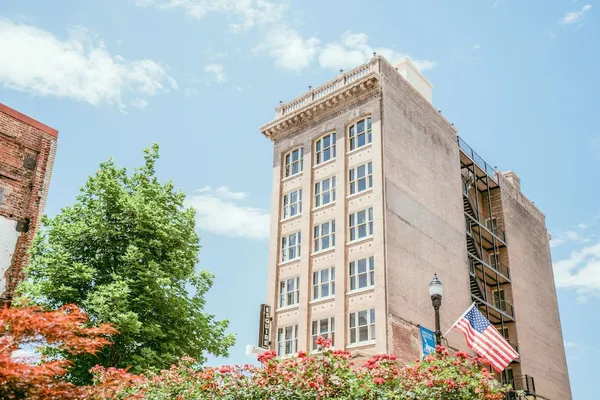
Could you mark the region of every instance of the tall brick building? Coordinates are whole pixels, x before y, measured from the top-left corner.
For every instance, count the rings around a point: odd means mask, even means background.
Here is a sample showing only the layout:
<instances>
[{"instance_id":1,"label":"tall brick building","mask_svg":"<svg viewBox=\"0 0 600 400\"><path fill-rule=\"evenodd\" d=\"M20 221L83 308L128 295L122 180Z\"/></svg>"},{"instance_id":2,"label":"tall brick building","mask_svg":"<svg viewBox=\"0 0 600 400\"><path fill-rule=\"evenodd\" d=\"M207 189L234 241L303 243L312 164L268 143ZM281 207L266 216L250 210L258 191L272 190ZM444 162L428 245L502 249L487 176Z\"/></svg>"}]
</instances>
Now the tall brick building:
<instances>
[{"instance_id":1,"label":"tall brick building","mask_svg":"<svg viewBox=\"0 0 600 400\"><path fill-rule=\"evenodd\" d=\"M350 349L360 356L384 352L393 353L406 360L418 359L420 352L418 325L433 328L433 311L427 287L436 272L446 285L442 308L442 331L446 330L473 302L521 354L499 378L541 399L568 400L571 395L544 214L521 192L519 179L514 172L502 173L491 167L458 136L456 129L431 104L432 84L406 59L394 67L380 56L276 108L276 118L260 128L262 133L274 143L271 227L267 301L273 310L271 345L281 356L303 350L315 350L314 339L319 335L334 337L334 347ZM465 349L465 341L459 332L451 332L445 339L452 348Z\"/></svg>"},{"instance_id":2,"label":"tall brick building","mask_svg":"<svg viewBox=\"0 0 600 400\"><path fill-rule=\"evenodd\" d=\"M16 285L23 277L23 268L27 262L29 248L44 210L56 149L58 131L0 103L0 301L10 303Z\"/></svg>"}]
</instances>

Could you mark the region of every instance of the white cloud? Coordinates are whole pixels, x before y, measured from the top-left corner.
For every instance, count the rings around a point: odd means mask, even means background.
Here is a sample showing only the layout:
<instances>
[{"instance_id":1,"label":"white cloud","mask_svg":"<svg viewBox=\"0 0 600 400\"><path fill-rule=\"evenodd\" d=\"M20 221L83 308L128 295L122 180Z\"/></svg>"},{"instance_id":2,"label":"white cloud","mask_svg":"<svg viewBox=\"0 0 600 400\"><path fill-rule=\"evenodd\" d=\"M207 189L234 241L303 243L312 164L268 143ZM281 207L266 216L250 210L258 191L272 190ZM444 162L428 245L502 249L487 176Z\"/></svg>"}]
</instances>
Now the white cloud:
<instances>
[{"instance_id":1,"label":"white cloud","mask_svg":"<svg viewBox=\"0 0 600 400\"><path fill-rule=\"evenodd\" d=\"M578 11L574 11L566 13L565 16L561 19L562 23L566 25L573 24L579 22L583 20L586 13L587 13L591 10L592 6L593 5L587 4L586 4Z\"/></svg>"},{"instance_id":2,"label":"white cloud","mask_svg":"<svg viewBox=\"0 0 600 400\"><path fill-rule=\"evenodd\" d=\"M34 26L0 19L0 54L5 55L0 63L0 84L8 88L42 96L52 96L86 102L96 106L103 104L117 105L122 109L126 108L126 97L152 96L177 88L177 82L169 76L164 68L154 61L146 59L130 61L119 55L111 55L101 41L96 43L85 30L80 28L71 30L67 39L61 39L48 32Z\"/></svg>"},{"instance_id":3,"label":"white cloud","mask_svg":"<svg viewBox=\"0 0 600 400\"><path fill-rule=\"evenodd\" d=\"M305 40L295 29L288 26L283 25L274 28L269 31L265 40L254 49L255 52L260 53L266 52L274 59L277 66L290 70L301 70L309 66L312 62L317 52L318 47L320 40L313 36Z\"/></svg>"},{"instance_id":4,"label":"white cloud","mask_svg":"<svg viewBox=\"0 0 600 400\"><path fill-rule=\"evenodd\" d=\"M269 234L270 220L269 211L239 203L248 197L247 193L239 192L234 192L223 186L213 190L210 186L206 186L187 198L186 202L188 206L195 208L198 229L209 231L218 235L242 238L259 239L266 239Z\"/></svg>"},{"instance_id":5,"label":"white cloud","mask_svg":"<svg viewBox=\"0 0 600 400\"><path fill-rule=\"evenodd\" d=\"M192 18L201 19L209 14L232 14L240 18L240 22L231 24L230 27L231 31L235 33L250 29L258 25L276 22L282 19L286 5L278 4L263 0L136 0L136 5L142 7L152 7L163 10L181 9Z\"/></svg>"},{"instance_id":6,"label":"white cloud","mask_svg":"<svg viewBox=\"0 0 600 400\"><path fill-rule=\"evenodd\" d=\"M131 103L133 106L141 110L145 109L149 103L146 100L137 98Z\"/></svg>"},{"instance_id":7,"label":"white cloud","mask_svg":"<svg viewBox=\"0 0 600 400\"><path fill-rule=\"evenodd\" d=\"M248 197L247 193L241 192L233 192L229 190L226 186L221 186L215 190L217 194L218 194L223 197L226 198L237 200L242 200Z\"/></svg>"},{"instance_id":8,"label":"white cloud","mask_svg":"<svg viewBox=\"0 0 600 400\"><path fill-rule=\"evenodd\" d=\"M579 295L578 301L585 302L587 294L593 294L600 295L600 243L598 243L572 252L569 257L558 261L554 263L554 275L557 288L574 289Z\"/></svg>"},{"instance_id":9,"label":"white cloud","mask_svg":"<svg viewBox=\"0 0 600 400\"><path fill-rule=\"evenodd\" d=\"M421 70L425 70L433 68L438 64L434 61L413 59L408 55L389 48L381 47L378 48L372 47L368 44L368 36L363 33L353 33L347 30L341 37L339 42L331 42L324 46L319 55L319 62L321 67L334 70L346 69L350 69L366 62L373 57L374 52L384 57L391 63L396 63L401 59L407 57Z\"/></svg>"},{"instance_id":10,"label":"white cloud","mask_svg":"<svg viewBox=\"0 0 600 400\"><path fill-rule=\"evenodd\" d=\"M213 75L213 80L217 83L223 83L227 81L224 71L224 69L222 65L214 63L215 64L210 64L205 66L204 71L209 73Z\"/></svg>"}]
</instances>

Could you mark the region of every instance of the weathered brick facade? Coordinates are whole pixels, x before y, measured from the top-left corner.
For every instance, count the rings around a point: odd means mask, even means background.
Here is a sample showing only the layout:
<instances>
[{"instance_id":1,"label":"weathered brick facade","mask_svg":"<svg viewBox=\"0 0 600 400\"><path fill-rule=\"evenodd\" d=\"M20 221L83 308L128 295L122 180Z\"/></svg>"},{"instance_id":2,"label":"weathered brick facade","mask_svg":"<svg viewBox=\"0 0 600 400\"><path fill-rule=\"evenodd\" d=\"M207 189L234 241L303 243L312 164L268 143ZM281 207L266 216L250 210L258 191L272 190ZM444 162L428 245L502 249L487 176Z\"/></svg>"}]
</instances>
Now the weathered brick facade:
<instances>
[{"instance_id":1,"label":"weathered brick facade","mask_svg":"<svg viewBox=\"0 0 600 400\"><path fill-rule=\"evenodd\" d=\"M16 286L23 278L23 269L28 259L28 250L38 227L40 218L44 211L53 164L55 156L58 131L0 103L0 300L10 303Z\"/></svg>"}]
</instances>

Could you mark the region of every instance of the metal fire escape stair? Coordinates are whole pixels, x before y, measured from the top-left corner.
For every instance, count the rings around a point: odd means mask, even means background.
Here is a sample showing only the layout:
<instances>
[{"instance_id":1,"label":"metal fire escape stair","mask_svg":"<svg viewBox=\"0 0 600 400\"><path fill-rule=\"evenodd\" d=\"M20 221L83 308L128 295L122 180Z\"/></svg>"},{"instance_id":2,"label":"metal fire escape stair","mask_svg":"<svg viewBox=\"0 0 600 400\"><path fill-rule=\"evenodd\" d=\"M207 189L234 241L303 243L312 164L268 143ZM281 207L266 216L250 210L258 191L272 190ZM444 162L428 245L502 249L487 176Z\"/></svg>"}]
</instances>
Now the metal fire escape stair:
<instances>
[{"instance_id":1,"label":"metal fire escape stair","mask_svg":"<svg viewBox=\"0 0 600 400\"><path fill-rule=\"evenodd\" d=\"M470 276L470 284L471 294L482 300L486 300L483 290L480 284L480 281L478 277L472 273Z\"/></svg>"}]
</instances>

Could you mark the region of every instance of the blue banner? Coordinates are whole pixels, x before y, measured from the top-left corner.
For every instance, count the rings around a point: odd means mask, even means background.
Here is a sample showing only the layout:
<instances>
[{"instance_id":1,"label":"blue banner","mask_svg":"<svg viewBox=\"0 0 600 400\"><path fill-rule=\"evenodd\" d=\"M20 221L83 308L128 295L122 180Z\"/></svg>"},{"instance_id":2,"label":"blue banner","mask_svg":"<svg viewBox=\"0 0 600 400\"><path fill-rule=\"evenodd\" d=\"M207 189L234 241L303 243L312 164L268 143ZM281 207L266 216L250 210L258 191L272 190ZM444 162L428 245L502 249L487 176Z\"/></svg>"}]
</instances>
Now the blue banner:
<instances>
[{"instance_id":1,"label":"blue banner","mask_svg":"<svg viewBox=\"0 0 600 400\"><path fill-rule=\"evenodd\" d=\"M434 332L426 328L419 326L422 345L422 359L429 354L435 352L435 348L436 346L435 341L435 337Z\"/></svg>"}]
</instances>

